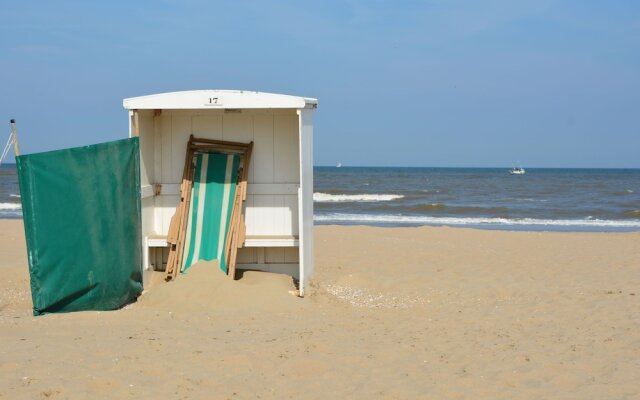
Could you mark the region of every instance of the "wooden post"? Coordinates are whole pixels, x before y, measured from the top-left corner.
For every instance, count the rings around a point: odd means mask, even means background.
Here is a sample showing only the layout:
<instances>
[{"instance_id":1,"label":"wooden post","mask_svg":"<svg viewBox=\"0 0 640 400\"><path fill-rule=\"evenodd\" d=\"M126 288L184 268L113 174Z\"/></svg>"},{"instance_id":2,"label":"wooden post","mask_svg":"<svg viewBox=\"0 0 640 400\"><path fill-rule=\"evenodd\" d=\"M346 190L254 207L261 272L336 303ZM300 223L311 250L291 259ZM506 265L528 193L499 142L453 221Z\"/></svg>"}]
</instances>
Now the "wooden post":
<instances>
[{"instance_id":1,"label":"wooden post","mask_svg":"<svg viewBox=\"0 0 640 400\"><path fill-rule=\"evenodd\" d=\"M245 157L245 163L243 171L244 172L242 182L243 180L243 201L246 201L247 190L247 186L251 157L252 155L253 141L249 143Z\"/></svg>"},{"instance_id":2,"label":"wooden post","mask_svg":"<svg viewBox=\"0 0 640 400\"><path fill-rule=\"evenodd\" d=\"M227 268L227 272L233 279L235 271L232 271L230 267L231 256L234 251L234 236L236 229L236 222L237 216L240 212L241 202L242 197L240 181L240 177L242 176L242 172L238 173L238 178L236 185L236 190L233 201L232 206L232 211L230 220L229 225L227 228L227 236L226 240L224 254Z\"/></svg>"},{"instance_id":3,"label":"wooden post","mask_svg":"<svg viewBox=\"0 0 640 400\"><path fill-rule=\"evenodd\" d=\"M138 110L134 110L133 112L134 122L134 136L139 136L139 114Z\"/></svg>"},{"instance_id":4,"label":"wooden post","mask_svg":"<svg viewBox=\"0 0 640 400\"><path fill-rule=\"evenodd\" d=\"M188 222L190 217L189 212L191 201L195 168L193 162L194 152L190 149L186 151L189 155L189 162L190 162L188 174L186 182L186 199L183 206L180 228L177 247L177 258L176 256L177 265L174 271L174 277L178 275L181 271L184 253L185 240L187 231Z\"/></svg>"},{"instance_id":5,"label":"wooden post","mask_svg":"<svg viewBox=\"0 0 640 400\"><path fill-rule=\"evenodd\" d=\"M15 119L10 119L11 125L11 133L13 138L14 152L14 153L16 157L20 155L19 145L18 140L16 125Z\"/></svg>"},{"instance_id":6,"label":"wooden post","mask_svg":"<svg viewBox=\"0 0 640 400\"><path fill-rule=\"evenodd\" d=\"M250 142L246 149L242 159L242 169L239 174L238 183L236 189L236 195L234 201L232 217L228 231L228 239L226 248L228 252L226 256L228 260L227 266L228 274L231 278L235 280L236 265L237 253L238 249L243 247L246 227L244 223L244 218L242 212L243 203L246 199L250 160L253 146L253 142Z\"/></svg>"},{"instance_id":7,"label":"wooden post","mask_svg":"<svg viewBox=\"0 0 640 400\"><path fill-rule=\"evenodd\" d=\"M183 177L181 187L181 199L174 215L171 220L167 240L170 245L170 249L166 272L166 280L170 280L176 277L181 268L182 257L184 242L183 244L184 237L183 233L186 229L186 225L188 221L188 213L191 197L192 180L194 171L193 160L194 152L190 146L193 139L191 134L187 148L183 173Z\"/></svg>"}]
</instances>

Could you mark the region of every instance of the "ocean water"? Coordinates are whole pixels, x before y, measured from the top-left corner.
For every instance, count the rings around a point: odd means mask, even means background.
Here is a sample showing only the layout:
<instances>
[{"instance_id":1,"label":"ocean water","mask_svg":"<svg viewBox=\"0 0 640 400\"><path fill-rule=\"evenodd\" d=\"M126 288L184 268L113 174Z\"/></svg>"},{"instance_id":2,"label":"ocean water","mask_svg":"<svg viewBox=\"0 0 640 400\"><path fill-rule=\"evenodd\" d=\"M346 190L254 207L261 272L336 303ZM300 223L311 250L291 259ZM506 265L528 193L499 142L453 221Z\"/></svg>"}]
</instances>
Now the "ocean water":
<instances>
[{"instance_id":1,"label":"ocean water","mask_svg":"<svg viewBox=\"0 0 640 400\"><path fill-rule=\"evenodd\" d=\"M12 164L2 164L0 167L0 218L22 218L21 205L21 199L19 193L19 187L17 175L16 166Z\"/></svg>"},{"instance_id":2,"label":"ocean water","mask_svg":"<svg viewBox=\"0 0 640 400\"><path fill-rule=\"evenodd\" d=\"M507 168L486 169L476 168L404 168L316 167L314 175L314 217L317 224L361 224L387 226L464 226L489 229L563 231L640 231L640 170L566 169L527 169L526 175L510 175Z\"/></svg>"},{"instance_id":3,"label":"ocean water","mask_svg":"<svg viewBox=\"0 0 640 400\"><path fill-rule=\"evenodd\" d=\"M314 218L316 224L358 224L382 226L463 226L489 229L563 231L640 231L640 170L564 169L527 169L527 174L520 176L509 175L507 169L445 168L315 167L314 172ZM22 218L19 189L15 165L0 165L0 218Z\"/></svg>"}]
</instances>

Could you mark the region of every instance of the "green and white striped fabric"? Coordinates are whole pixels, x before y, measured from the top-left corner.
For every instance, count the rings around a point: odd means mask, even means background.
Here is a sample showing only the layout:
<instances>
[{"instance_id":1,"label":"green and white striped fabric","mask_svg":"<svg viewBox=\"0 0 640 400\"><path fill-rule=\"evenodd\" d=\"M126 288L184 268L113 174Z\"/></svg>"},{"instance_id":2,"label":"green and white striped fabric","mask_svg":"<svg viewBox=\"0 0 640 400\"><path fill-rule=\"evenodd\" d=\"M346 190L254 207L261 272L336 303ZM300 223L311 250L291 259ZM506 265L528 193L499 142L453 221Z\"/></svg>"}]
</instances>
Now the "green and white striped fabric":
<instances>
[{"instance_id":1,"label":"green and white striped fabric","mask_svg":"<svg viewBox=\"0 0 640 400\"><path fill-rule=\"evenodd\" d=\"M199 260L219 260L220 267L223 271L227 271L224 254L227 232L230 221L235 193L240 156L214 153L197 153L193 186L184 250L183 263L181 271L184 272Z\"/></svg>"}]
</instances>

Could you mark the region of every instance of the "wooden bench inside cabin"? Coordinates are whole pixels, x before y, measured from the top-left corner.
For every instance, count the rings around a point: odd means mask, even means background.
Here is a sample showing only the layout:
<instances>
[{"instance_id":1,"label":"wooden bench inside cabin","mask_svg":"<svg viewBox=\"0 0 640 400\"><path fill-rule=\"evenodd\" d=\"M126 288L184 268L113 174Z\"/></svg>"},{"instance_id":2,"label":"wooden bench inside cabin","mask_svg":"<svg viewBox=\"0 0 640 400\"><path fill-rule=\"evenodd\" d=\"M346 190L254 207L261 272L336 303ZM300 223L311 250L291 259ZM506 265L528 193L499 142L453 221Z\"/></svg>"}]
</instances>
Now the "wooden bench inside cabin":
<instances>
[{"instance_id":1,"label":"wooden bench inside cabin","mask_svg":"<svg viewBox=\"0 0 640 400\"><path fill-rule=\"evenodd\" d=\"M283 235L246 235L243 247L299 247L299 236ZM153 248L168 248L167 235L154 234L146 235L143 245L144 249L143 256L143 263L144 269L148 270L151 269L149 258L149 251Z\"/></svg>"},{"instance_id":2,"label":"wooden bench inside cabin","mask_svg":"<svg viewBox=\"0 0 640 400\"><path fill-rule=\"evenodd\" d=\"M295 183L249 183L247 189L247 197L245 213L245 218L247 229L255 233L245 235L245 239L242 248L256 248L256 260L261 248L265 249L274 248L292 248L299 247L299 236L285 233L292 232L297 233L298 219L298 197L299 185ZM148 198L165 205L166 212L160 211L158 226L167 228L170 218L173 214L173 201L178 201L180 193L180 184L157 183L142 187L141 194L143 198ZM151 270L154 263L156 269L164 269L161 265L164 261L161 254L151 253L151 249L168 248L167 235L159 234L153 232L143 236L143 269ZM164 199L169 199L171 207L167 207ZM269 234L270 230L276 234Z\"/></svg>"}]
</instances>

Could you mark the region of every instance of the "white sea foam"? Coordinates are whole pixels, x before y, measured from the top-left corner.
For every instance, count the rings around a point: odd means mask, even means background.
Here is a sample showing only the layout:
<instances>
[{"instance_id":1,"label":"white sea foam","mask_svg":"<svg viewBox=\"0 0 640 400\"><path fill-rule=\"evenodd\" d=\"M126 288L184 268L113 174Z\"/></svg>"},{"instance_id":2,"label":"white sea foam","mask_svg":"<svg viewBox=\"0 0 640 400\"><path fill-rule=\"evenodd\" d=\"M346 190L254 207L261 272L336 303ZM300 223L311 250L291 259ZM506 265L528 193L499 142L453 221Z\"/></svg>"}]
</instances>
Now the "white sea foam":
<instances>
[{"instance_id":1,"label":"white sea foam","mask_svg":"<svg viewBox=\"0 0 640 400\"><path fill-rule=\"evenodd\" d=\"M0 210L9 210L9 211L13 210L13 211L17 210L21 210L21 204L19 203L0 203Z\"/></svg>"},{"instance_id":2,"label":"white sea foam","mask_svg":"<svg viewBox=\"0 0 640 400\"><path fill-rule=\"evenodd\" d=\"M502 198L496 199L500 201L517 202L548 202L548 200L547 199L543 199L523 198L518 198L509 197L505 198Z\"/></svg>"},{"instance_id":3,"label":"white sea foam","mask_svg":"<svg viewBox=\"0 0 640 400\"><path fill-rule=\"evenodd\" d=\"M22 217L22 213L21 204L17 203L0 203L0 218L7 218Z\"/></svg>"},{"instance_id":4,"label":"white sea foam","mask_svg":"<svg viewBox=\"0 0 640 400\"><path fill-rule=\"evenodd\" d=\"M616 228L636 228L640 229L640 221L636 220L604 220L588 218L586 219L545 219L523 218L519 219L472 217L467 218L449 217L413 216L391 215L386 215L333 213L329 214L314 215L314 220L318 222L337 223L386 224L410 224L433 225L470 226L540 226L573 227Z\"/></svg>"},{"instance_id":5,"label":"white sea foam","mask_svg":"<svg viewBox=\"0 0 640 400\"><path fill-rule=\"evenodd\" d=\"M314 202L374 202L391 201L404 198L404 195L386 194L358 194L350 195L340 194L336 195L318 192L313 195Z\"/></svg>"}]
</instances>

